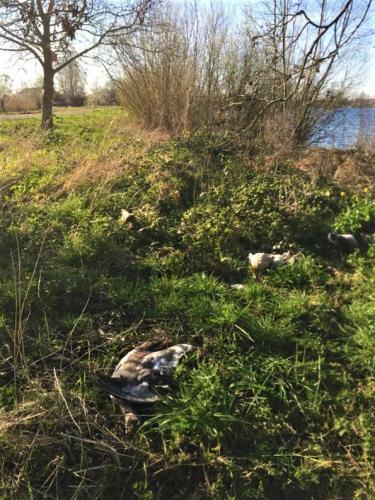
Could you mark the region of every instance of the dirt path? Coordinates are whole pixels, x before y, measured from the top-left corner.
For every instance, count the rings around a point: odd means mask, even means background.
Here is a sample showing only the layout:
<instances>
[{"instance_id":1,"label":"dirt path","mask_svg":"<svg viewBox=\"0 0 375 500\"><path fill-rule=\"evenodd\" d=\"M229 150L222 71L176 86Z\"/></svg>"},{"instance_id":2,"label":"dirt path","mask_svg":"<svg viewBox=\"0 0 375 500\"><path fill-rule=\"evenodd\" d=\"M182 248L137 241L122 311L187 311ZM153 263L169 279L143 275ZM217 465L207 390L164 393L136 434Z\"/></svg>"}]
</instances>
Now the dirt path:
<instances>
[{"instance_id":1,"label":"dirt path","mask_svg":"<svg viewBox=\"0 0 375 500\"><path fill-rule=\"evenodd\" d=\"M54 108L54 114L61 116L62 115L67 115L80 114L88 112L93 111L93 107L82 107L78 108ZM0 120L13 120L29 118L41 118L41 112L33 112L31 113L5 114L0 114Z\"/></svg>"}]
</instances>

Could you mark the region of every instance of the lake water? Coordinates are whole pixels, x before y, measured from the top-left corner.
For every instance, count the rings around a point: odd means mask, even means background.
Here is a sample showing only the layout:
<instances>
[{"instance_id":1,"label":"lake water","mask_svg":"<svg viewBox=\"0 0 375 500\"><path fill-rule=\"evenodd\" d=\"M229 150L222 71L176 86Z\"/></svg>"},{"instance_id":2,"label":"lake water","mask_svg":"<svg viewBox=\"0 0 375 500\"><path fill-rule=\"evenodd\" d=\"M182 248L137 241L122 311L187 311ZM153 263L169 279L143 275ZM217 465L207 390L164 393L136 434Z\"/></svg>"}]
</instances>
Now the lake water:
<instances>
[{"instance_id":1,"label":"lake water","mask_svg":"<svg viewBox=\"0 0 375 500\"><path fill-rule=\"evenodd\" d=\"M368 108L348 107L335 110L333 118L324 128L323 132L314 138L314 144L318 146L332 148L349 148L355 146L360 143L371 141L375 142L375 108Z\"/></svg>"}]
</instances>

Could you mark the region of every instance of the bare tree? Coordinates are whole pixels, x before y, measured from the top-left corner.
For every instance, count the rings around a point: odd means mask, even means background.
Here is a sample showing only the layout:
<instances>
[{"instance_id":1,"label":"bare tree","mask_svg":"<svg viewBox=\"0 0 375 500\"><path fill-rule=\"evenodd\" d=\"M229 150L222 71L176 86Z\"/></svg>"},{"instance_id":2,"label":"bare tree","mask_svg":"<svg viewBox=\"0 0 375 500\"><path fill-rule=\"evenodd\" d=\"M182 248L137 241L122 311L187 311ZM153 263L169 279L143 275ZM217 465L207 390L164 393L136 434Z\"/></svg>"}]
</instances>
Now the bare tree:
<instances>
[{"instance_id":1,"label":"bare tree","mask_svg":"<svg viewBox=\"0 0 375 500\"><path fill-rule=\"evenodd\" d=\"M373 0L343 0L334 4L325 0L319 0L315 3L301 0L274 0L264 3L262 12L257 16L249 15L253 31L249 44L257 44L263 55L264 64L257 77L258 81L267 82L267 86L260 85L243 94L237 101L238 107L251 105L257 108L257 112L244 127L244 131L253 130L264 116L274 113L280 118L280 124L290 124L289 132L293 142L302 143L310 136L320 119L316 112L317 105L331 86L331 76L338 73L338 65L350 57L353 63L357 56L353 57L353 51L357 50L356 43L364 33L363 29Z\"/></svg>"},{"instance_id":2,"label":"bare tree","mask_svg":"<svg viewBox=\"0 0 375 500\"><path fill-rule=\"evenodd\" d=\"M83 105L85 96L85 88L86 76L79 62L79 60L75 59L66 66L59 72L57 77L58 89L64 99L68 105L79 106Z\"/></svg>"},{"instance_id":3,"label":"bare tree","mask_svg":"<svg viewBox=\"0 0 375 500\"><path fill-rule=\"evenodd\" d=\"M165 2L160 10L156 11L152 32L136 33L132 41L132 48L129 49L129 40L120 37L113 43L119 68L118 75L113 75L117 65L109 65L108 71L117 82L122 102L133 115L147 126L161 128L176 136L187 130L193 130L212 125L225 93L224 84L231 63L228 57L228 47L230 24L230 19L227 12L219 2L213 2L209 5L198 7L197 2L187 1L181 5Z\"/></svg>"},{"instance_id":4,"label":"bare tree","mask_svg":"<svg viewBox=\"0 0 375 500\"><path fill-rule=\"evenodd\" d=\"M9 76L5 74L1 74L0 77L0 112L3 112L5 109L5 99L7 95L11 93L11 80Z\"/></svg>"},{"instance_id":5,"label":"bare tree","mask_svg":"<svg viewBox=\"0 0 375 500\"><path fill-rule=\"evenodd\" d=\"M98 106L106 106L116 104L118 104L118 88L116 84L112 81L108 81L101 86L97 84L92 88L90 93L86 96L86 100L87 104L93 107Z\"/></svg>"},{"instance_id":6,"label":"bare tree","mask_svg":"<svg viewBox=\"0 0 375 500\"><path fill-rule=\"evenodd\" d=\"M105 1L96 0L0 0L0 33L1 49L35 58L42 65L43 75L43 83L42 128L47 129L53 127L53 118L52 109L54 89L54 76L73 61L85 55L106 42L107 38L116 34L129 35L138 30L144 23L145 19L153 4L153 0ZM76 43L76 52L72 55L67 57L69 48Z\"/></svg>"}]
</instances>

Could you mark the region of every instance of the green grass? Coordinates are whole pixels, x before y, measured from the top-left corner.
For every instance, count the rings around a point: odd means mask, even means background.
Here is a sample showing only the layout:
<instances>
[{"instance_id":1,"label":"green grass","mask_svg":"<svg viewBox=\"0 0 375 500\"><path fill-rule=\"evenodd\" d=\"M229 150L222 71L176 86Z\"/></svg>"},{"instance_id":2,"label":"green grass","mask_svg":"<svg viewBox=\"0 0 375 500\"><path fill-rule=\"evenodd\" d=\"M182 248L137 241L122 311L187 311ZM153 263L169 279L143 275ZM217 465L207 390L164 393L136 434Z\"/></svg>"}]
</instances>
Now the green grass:
<instances>
[{"instance_id":1,"label":"green grass","mask_svg":"<svg viewBox=\"0 0 375 500\"><path fill-rule=\"evenodd\" d=\"M0 334L1 338L0 441L0 490L3 498L244 498L370 498L375 495L374 462L375 344L374 275L375 251L340 261L325 242L328 228L356 229L368 223L375 211L371 194L353 194L325 179L317 181L288 165L275 164L265 172L261 155L241 155L209 134L202 133L179 140L161 141L129 124L120 109L104 109L82 115L58 117L54 132L40 133L36 120L0 123ZM177 370L173 393L155 408L134 437L125 436L121 411L92 382L94 374L110 372L125 351L164 330L176 342L190 342L198 348ZM296 261L287 267L265 272L258 284L247 266L247 252L271 250L274 244L298 254ZM129 228L117 222L122 207L134 212L143 231ZM231 283L244 283L242 290L230 288Z\"/></svg>"}]
</instances>

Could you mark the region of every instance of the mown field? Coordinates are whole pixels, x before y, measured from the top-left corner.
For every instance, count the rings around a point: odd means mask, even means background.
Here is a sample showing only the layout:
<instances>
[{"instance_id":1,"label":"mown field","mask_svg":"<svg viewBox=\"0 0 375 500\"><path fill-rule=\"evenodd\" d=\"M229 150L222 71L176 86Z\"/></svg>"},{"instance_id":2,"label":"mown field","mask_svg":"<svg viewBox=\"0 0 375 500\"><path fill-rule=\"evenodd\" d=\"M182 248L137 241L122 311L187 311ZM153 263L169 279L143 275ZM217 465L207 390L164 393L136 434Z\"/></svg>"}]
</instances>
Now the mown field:
<instances>
[{"instance_id":1,"label":"mown field","mask_svg":"<svg viewBox=\"0 0 375 500\"><path fill-rule=\"evenodd\" d=\"M352 254L345 262L336 256L325 239L329 229L348 231L364 227L375 218L375 203L367 187L353 193L327 178L312 176L295 168L292 160L266 159L257 148L241 151L211 134L203 133L172 141L160 134L141 131L131 124L120 109L105 109L78 116L56 117L56 130L42 134L35 119L0 124L0 333L1 337L0 442L1 498L10 498L275 499L374 498L375 409L375 245L366 255ZM136 344L165 332L174 342L188 342L199 348L177 368L174 391L154 411L132 438L125 435L122 411L95 385L95 375L111 372L120 356ZM247 265L248 252L269 251L276 245L299 255L292 265L266 272L257 283ZM118 221L122 207L134 213L140 226L131 228ZM241 291L230 287L234 282L246 285Z\"/></svg>"}]
</instances>

